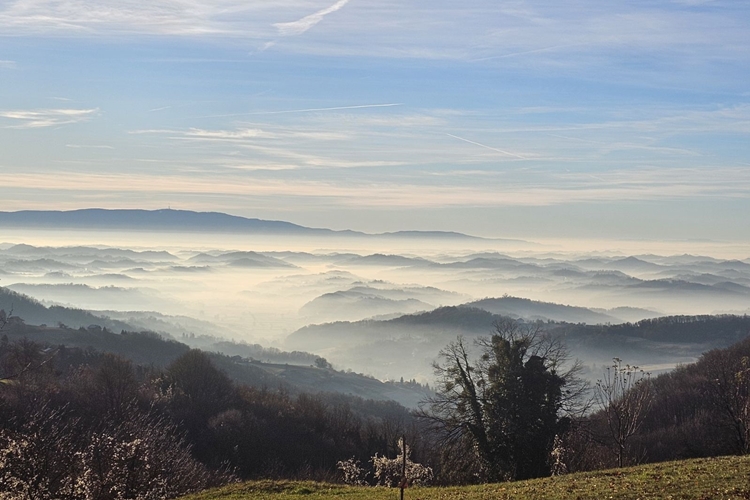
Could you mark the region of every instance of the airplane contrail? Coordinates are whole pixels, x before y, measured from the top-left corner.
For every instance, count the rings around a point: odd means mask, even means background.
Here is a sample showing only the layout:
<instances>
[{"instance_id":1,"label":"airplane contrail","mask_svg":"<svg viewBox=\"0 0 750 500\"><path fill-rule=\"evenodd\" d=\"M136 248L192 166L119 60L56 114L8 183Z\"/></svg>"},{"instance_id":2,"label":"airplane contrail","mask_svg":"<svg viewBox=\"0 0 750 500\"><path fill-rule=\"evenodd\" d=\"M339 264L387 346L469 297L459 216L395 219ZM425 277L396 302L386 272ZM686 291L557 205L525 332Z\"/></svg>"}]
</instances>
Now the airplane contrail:
<instances>
[{"instance_id":1,"label":"airplane contrail","mask_svg":"<svg viewBox=\"0 0 750 500\"><path fill-rule=\"evenodd\" d=\"M497 55L474 59L470 62L478 62L499 59L510 58L530 54L553 51L559 49L579 46L588 45L590 43L575 43L571 44L562 44L516 52Z\"/></svg>"},{"instance_id":2,"label":"airplane contrail","mask_svg":"<svg viewBox=\"0 0 750 500\"><path fill-rule=\"evenodd\" d=\"M510 156L515 157L521 159L527 159L527 157L506 151L492 147L473 141L457 136L452 134L446 133L446 135L459 140L491 150Z\"/></svg>"}]
</instances>

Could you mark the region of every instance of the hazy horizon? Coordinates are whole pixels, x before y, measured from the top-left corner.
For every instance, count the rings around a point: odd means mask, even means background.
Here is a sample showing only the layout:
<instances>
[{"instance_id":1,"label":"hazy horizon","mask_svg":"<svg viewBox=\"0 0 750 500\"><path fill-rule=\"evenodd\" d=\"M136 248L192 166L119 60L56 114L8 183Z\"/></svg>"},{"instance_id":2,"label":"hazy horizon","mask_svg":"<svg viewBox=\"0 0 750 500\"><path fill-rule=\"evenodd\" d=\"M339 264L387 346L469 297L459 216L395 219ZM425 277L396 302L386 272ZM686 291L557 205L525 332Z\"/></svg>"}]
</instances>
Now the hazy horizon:
<instances>
[{"instance_id":1,"label":"hazy horizon","mask_svg":"<svg viewBox=\"0 0 750 500\"><path fill-rule=\"evenodd\" d=\"M336 245L316 243L315 238L298 238L286 236L253 235L222 232L144 231L98 230L86 231L78 229L31 229L3 228L0 245L25 243L44 246L63 246L85 244L148 249L155 248L169 248L203 250L227 249L269 251L288 249L289 241L297 248L306 251L347 250L380 253L430 249L437 253L443 251L431 242L425 244L418 241L395 243L381 242L351 238L338 238ZM714 241L696 239L692 240L592 238L546 238L522 239L507 235L496 241L490 239L478 240L469 245L466 241L455 242L440 240L440 245L455 251L463 249L468 253L479 250L497 251L517 255L525 253L531 255L555 254L624 256L650 254L665 256L688 254L731 259L750 259L750 242L739 240ZM407 227L399 230L408 231L419 229ZM339 230L359 229L346 227ZM142 241L134 240L135 235ZM517 240L512 242L502 240Z\"/></svg>"},{"instance_id":2,"label":"hazy horizon","mask_svg":"<svg viewBox=\"0 0 750 500\"><path fill-rule=\"evenodd\" d=\"M750 310L749 292L750 214L750 30L750 7L739 3L678 1L605 5L589 0L566 6L533 1L463 5L448 2L370 3L353 0L262 0L248 4L228 0L139 4L104 1L13 0L0 6L0 172L0 210L165 209L215 212L311 227L377 233L404 231L450 231L491 239L269 236L212 230L208 222L200 232L140 231L99 225L91 230L7 228L0 232L1 284L44 301L95 310L150 311L208 321L219 334L281 346L296 329L320 322L389 317L505 295L599 310L634 308L617 321L658 314L704 314ZM71 244L173 252L165 262L103 251L61 251ZM59 258L12 252L16 243L53 247ZM338 352L338 364L353 354Z\"/></svg>"},{"instance_id":3,"label":"hazy horizon","mask_svg":"<svg viewBox=\"0 0 750 500\"><path fill-rule=\"evenodd\" d=\"M548 319L578 323L623 323L662 315L750 314L750 259L745 246L701 242L666 244L662 242L569 241L528 242L461 239L455 240L323 236L303 237L195 232L41 230L5 230L0 238L0 285L43 302L78 308L175 336L192 333L290 350L308 351L326 357L339 369L352 369L382 378L431 379L430 365L442 344L461 333L490 335L490 323L478 331L438 320L431 334L406 326L395 331L393 339L368 336L373 345L332 340L311 341L292 336L303 327L348 321L357 332L360 320L381 321L492 298L515 297L541 302L532 308L513 306L505 313L529 320ZM690 361L712 342L708 338L705 345L655 346L628 354L634 363L663 367ZM589 364L600 365L621 352L604 353L594 345L575 352ZM427 344L422 347L410 347L414 334ZM402 356L390 351L408 349ZM133 254L129 250L155 253Z\"/></svg>"}]
</instances>

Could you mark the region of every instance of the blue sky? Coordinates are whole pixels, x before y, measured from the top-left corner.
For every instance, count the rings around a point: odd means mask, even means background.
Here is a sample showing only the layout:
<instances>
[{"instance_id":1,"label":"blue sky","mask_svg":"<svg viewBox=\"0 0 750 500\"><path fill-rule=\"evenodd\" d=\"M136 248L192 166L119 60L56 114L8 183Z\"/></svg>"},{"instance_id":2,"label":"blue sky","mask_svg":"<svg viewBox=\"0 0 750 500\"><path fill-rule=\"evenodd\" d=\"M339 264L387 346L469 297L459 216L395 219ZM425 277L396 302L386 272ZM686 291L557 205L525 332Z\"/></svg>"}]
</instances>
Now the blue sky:
<instances>
[{"instance_id":1,"label":"blue sky","mask_svg":"<svg viewBox=\"0 0 750 500\"><path fill-rule=\"evenodd\" d=\"M210 1L4 0L0 10L0 210L104 208L176 208L223 211L244 216L287 220L305 225L364 230L443 229L490 236L750 240L750 56L750 3L737 1L563 2L296 0Z\"/></svg>"}]
</instances>

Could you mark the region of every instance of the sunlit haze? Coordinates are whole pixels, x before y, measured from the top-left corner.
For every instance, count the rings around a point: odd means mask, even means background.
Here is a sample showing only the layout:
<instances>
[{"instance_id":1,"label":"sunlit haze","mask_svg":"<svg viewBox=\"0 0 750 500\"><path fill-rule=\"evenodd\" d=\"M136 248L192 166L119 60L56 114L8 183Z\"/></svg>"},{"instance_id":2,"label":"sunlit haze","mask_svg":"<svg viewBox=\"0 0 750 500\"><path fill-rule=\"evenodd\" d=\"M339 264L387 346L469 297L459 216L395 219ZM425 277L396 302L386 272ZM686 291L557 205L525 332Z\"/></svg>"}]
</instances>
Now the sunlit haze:
<instances>
[{"instance_id":1,"label":"sunlit haze","mask_svg":"<svg viewBox=\"0 0 750 500\"><path fill-rule=\"evenodd\" d=\"M391 345L348 344L318 325L339 321L380 321L493 299L485 310L532 320L615 323L673 314L745 313L750 310L750 227L744 214L750 213L750 7L743 2L689 1L553 4L542 2L491 3L318 1L139 2L6 1L0 8L0 188L2 285L48 304L87 309L169 335L206 335L325 355L338 368L353 368L382 378L406 376L428 381L431 363L449 332L435 339L405 330L383 336ZM70 226L45 223L45 212L16 223L12 211L76 211L91 208L159 210L155 212L70 213ZM696 358L700 345L660 357L640 352L638 361L661 367ZM385 354L417 339L430 344L395 362ZM580 351L590 363L606 362L611 353ZM360 233L313 231L263 221L284 221L308 227ZM256 222L197 212L217 212L261 221ZM550 303L587 310L555 309Z\"/></svg>"}]
</instances>

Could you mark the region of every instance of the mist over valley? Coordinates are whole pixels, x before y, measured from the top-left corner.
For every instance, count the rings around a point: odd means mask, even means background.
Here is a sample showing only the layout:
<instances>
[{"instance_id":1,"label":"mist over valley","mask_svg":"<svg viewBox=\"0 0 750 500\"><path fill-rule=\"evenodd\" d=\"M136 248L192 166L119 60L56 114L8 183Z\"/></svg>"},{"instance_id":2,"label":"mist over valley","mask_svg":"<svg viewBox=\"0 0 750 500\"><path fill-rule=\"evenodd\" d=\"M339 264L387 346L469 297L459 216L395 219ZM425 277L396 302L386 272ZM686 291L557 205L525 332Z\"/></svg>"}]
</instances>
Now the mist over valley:
<instances>
[{"instance_id":1,"label":"mist over valley","mask_svg":"<svg viewBox=\"0 0 750 500\"><path fill-rule=\"evenodd\" d=\"M750 310L750 259L722 258L708 255L639 253L630 255L615 251L584 252L517 240L491 240L450 233L406 233L377 236L317 230L303 236L307 228L256 220L250 230L241 218L228 218L233 225L211 232L205 225L206 215L187 212L140 212L132 224L124 223L120 211L99 211L96 224L109 228L95 233L77 232L78 227L91 222L89 214L63 233L49 228L36 228L34 242L8 241L0 245L1 282L0 307L24 319L30 325L64 325L73 329L96 324L111 330L150 331L201 349L257 359L243 346L256 345L284 352L307 352L313 357L285 363L309 366L316 356L324 358L337 370L359 372L379 380L414 380L425 384L433 381L432 365L442 347L459 336L474 338L491 335L493 324L504 316L538 324L568 342L574 356L584 361L588 378L595 380L614 356L659 371L693 360L708 349L729 345L749 330L715 331L704 323L703 331L689 335L644 334L644 320L669 316L746 315ZM146 224L143 231L133 230L151 214L158 220L179 218L181 225L171 228ZM39 302L34 308L15 293ZM58 241L63 234L72 239L67 245ZM613 326L634 323L630 329Z\"/></svg>"}]
</instances>

